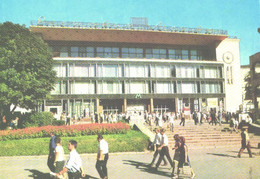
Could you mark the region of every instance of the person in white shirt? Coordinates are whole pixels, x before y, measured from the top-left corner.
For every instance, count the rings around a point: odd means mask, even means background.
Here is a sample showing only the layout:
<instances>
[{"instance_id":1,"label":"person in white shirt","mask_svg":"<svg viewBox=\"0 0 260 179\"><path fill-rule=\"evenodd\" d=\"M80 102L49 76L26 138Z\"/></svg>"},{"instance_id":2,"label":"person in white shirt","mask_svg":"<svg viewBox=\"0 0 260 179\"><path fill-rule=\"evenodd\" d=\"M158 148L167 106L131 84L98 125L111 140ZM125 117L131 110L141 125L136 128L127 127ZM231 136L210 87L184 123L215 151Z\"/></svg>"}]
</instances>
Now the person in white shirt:
<instances>
[{"instance_id":1,"label":"person in white shirt","mask_svg":"<svg viewBox=\"0 0 260 179\"><path fill-rule=\"evenodd\" d=\"M166 130L165 129L161 129L160 132L162 136L162 138L160 146L157 150L161 151L160 152L160 156L158 162L157 161L155 170L158 170L158 168L160 164L164 157L165 156L166 156L172 168L174 167L174 165L170 156L168 146L168 138L166 134L165 133Z\"/></svg>"},{"instance_id":2,"label":"person in white shirt","mask_svg":"<svg viewBox=\"0 0 260 179\"><path fill-rule=\"evenodd\" d=\"M170 116L169 114L169 121L170 129L173 133L174 127L174 120L175 116L173 112L172 112Z\"/></svg>"},{"instance_id":3,"label":"person in white shirt","mask_svg":"<svg viewBox=\"0 0 260 179\"><path fill-rule=\"evenodd\" d=\"M55 140L56 147L54 151L55 155L54 165L55 167L55 173L59 173L63 168L65 163L64 152L64 150L61 144L61 140L60 137L55 137L54 142Z\"/></svg>"},{"instance_id":4,"label":"person in white shirt","mask_svg":"<svg viewBox=\"0 0 260 179\"><path fill-rule=\"evenodd\" d=\"M155 145L155 151L153 155L153 159L150 165L152 167L160 151L156 149L160 147L161 141L161 137L163 136L161 136L159 128L155 128L154 131L156 133L155 136L153 143L148 147L150 148ZM167 162L164 156L163 160L164 162L163 166L166 166L167 164Z\"/></svg>"},{"instance_id":5,"label":"person in white shirt","mask_svg":"<svg viewBox=\"0 0 260 179\"><path fill-rule=\"evenodd\" d=\"M68 160L63 170L58 173L56 173L56 175L58 178L66 172L68 172L68 175L69 179L79 179L81 177L85 177L85 174L83 172L82 165L82 161L80 157L80 156L76 150L77 146L77 142L74 140L70 140L68 145L68 149L70 152Z\"/></svg>"},{"instance_id":6,"label":"person in white shirt","mask_svg":"<svg viewBox=\"0 0 260 179\"><path fill-rule=\"evenodd\" d=\"M102 135L98 135L97 139L99 143L97 157L96 168L99 174L102 179L106 179L108 178L107 169L107 162L109 157L108 154L109 152L108 143L104 140Z\"/></svg>"}]
</instances>

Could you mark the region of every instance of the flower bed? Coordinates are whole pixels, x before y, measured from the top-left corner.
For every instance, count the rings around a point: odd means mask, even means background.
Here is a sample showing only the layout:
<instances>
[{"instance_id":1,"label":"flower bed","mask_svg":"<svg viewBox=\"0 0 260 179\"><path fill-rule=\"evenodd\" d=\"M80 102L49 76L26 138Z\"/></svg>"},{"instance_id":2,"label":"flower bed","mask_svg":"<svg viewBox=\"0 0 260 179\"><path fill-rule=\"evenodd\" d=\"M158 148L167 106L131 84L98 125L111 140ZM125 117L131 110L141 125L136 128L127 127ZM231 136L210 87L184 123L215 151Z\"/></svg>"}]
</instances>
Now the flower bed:
<instances>
[{"instance_id":1,"label":"flower bed","mask_svg":"<svg viewBox=\"0 0 260 179\"><path fill-rule=\"evenodd\" d=\"M124 123L116 123L112 124L84 124L80 125L62 126L52 126L36 127L32 127L23 129L13 130L8 130L0 131L0 141L7 140L21 139L30 138L35 138L48 137L50 136L50 132L54 132L57 136L65 137L70 136L82 136L86 135L107 134L114 134L125 133L130 129L129 125L128 125Z\"/></svg>"}]
</instances>

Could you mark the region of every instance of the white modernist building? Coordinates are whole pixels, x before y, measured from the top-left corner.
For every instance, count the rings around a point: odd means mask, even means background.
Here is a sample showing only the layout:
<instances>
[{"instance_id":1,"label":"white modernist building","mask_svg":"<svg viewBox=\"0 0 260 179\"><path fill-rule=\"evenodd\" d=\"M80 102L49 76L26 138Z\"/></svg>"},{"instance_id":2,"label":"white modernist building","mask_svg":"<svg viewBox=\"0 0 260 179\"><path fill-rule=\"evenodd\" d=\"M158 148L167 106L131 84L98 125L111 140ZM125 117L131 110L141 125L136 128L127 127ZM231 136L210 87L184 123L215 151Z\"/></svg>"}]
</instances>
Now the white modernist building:
<instances>
[{"instance_id":1,"label":"white modernist building","mask_svg":"<svg viewBox=\"0 0 260 179\"><path fill-rule=\"evenodd\" d=\"M237 111L242 103L242 96L240 74L240 62L239 39L228 37L227 32L222 30L194 28L185 28L154 26L143 24L132 24L128 25L105 23L81 23L44 21L32 22L31 31L39 33L49 45L53 53L55 63L54 68L57 72L59 80L52 94L52 99L44 102L43 109L59 113L65 112L79 116L87 117L96 112L117 112L146 111L150 112L161 111L184 111L188 112L208 110L212 108L216 110L223 110L233 112Z\"/></svg>"}]
</instances>

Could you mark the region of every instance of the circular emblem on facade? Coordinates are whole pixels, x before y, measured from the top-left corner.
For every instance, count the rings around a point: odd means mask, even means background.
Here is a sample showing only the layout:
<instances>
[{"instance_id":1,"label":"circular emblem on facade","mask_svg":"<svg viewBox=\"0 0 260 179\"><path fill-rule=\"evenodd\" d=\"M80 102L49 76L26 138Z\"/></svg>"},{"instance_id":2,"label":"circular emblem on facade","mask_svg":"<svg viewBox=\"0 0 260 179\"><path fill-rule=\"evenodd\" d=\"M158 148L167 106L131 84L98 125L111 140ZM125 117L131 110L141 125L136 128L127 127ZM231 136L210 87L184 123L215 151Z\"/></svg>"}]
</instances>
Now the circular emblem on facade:
<instances>
[{"instance_id":1,"label":"circular emblem on facade","mask_svg":"<svg viewBox=\"0 0 260 179\"><path fill-rule=\"evenodd\" d=\"M228 64L229 64L233 62L233 54L232 53L228 51L229 52L225 52L223 55L223 61Z\"/></svg>"}]
</instances>

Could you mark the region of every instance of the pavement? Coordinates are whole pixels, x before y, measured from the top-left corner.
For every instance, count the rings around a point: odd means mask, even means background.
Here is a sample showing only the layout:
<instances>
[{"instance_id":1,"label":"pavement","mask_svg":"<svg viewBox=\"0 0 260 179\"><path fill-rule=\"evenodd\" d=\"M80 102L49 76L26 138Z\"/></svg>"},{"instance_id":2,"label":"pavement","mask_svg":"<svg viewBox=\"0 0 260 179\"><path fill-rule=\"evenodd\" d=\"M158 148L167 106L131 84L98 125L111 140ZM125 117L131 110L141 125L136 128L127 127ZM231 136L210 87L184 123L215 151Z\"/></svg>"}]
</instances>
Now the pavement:
<instances>
[{"instance_id":1,"label":"pavement","mask_svg":"<svg viewBox=\"0 0 260 179\"><path fill-rule=\"evenodd\" d=\"M195 178L202 179L256 179L260 179L260 155L256 156L253 158L249 158L248 153L244 152L241 158L236 157L239 149L240 148L216 149L197 149L195 150L189 149L189 156L192 167L196 175ZM148 152L132 153L113 153L109 154L108 167L108 175L109 179L161 179L170 178L171 171L169 170L170 166L166 166L160 167L158 171L156 171L148 167L148 166L151 161L153 156L152 152L146 151ZM43 179L49 179L49 170L47 166L47 156L19 156L14 157L0 157L0 179L21 179L26 178ZM99 176L95 168L96 154L80 154L83 161L83 169L86 174L85 178L92 179L97 179ZM183 174L178 178L186 178ZM170 151L171 157L174 151ZM260 149L253 149L256 150Z\"/></svg>"}]
</instances>

